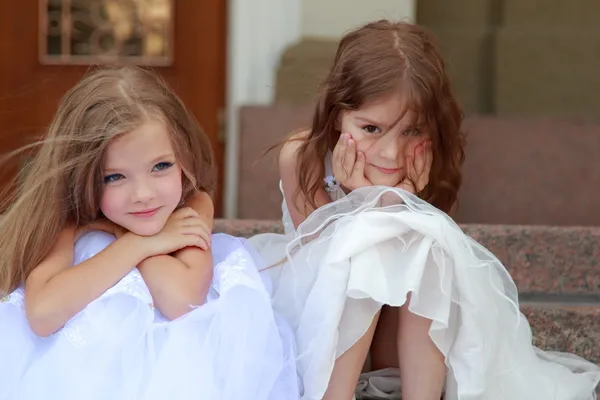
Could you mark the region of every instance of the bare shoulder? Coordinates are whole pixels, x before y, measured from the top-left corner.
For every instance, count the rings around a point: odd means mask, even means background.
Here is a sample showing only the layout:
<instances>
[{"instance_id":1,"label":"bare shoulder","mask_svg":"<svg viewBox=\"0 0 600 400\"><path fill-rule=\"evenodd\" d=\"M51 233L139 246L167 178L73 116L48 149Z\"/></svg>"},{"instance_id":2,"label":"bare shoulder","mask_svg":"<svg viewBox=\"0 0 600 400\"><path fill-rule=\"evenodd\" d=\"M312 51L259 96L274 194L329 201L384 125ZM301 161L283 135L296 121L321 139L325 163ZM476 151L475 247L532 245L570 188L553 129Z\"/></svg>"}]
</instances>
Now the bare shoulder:
<instances>
[{"instance_id":1,"label":"bare shoulder","mask_svg":"<svg viewBox=\"0 0 600 400\"><path fill-rule=\"evenodd\" d=\"M281 151L279 155L279 164L281 169L294 169L296 162L296 154L298 150L302 145L309 135L310 131L306 130L294 134L290 136L286 142L282 145Z\"/></svg>"},{"instance_id":2,"label":"bare shoulder","mask_svg":"<svg viewBox=\"0 0 600 400\"><path fill-rule=\"evenodd\" d=\"M203 190L199 190L193 194L190 198L186 200L186 205L190 206L198 211L199 209L208 214L213 215L214 213L214 206L213 201L209 193Z\"/></svg>"}]
</instances>

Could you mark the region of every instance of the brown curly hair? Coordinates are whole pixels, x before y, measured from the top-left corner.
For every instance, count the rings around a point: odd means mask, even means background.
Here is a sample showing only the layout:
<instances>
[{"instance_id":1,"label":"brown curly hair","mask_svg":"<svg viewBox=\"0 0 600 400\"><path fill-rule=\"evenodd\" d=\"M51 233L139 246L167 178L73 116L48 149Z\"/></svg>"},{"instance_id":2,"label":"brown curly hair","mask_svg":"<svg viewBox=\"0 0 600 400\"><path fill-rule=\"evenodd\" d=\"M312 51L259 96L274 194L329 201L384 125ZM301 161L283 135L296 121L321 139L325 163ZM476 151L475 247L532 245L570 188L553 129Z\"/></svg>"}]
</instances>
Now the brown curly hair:
<instances>
[{"instance_id":1,"label":"brown curly hair","mask_svg":"<svg viewBox=\"0 0 600 400\"><path fill-rule=\"evenodd\" d=\"M345 35L339 44L333 65L318 94L311 129L302 141L297 153L297 176L299 185L296 195L303 194L312 207L316 208L315 195L321 187L325 173L324 160L328 151L332 151L340 135L338 120L340 113L345 110L356 110L368 103L382 99L394 94L400 94L407 100L406 107L413 110L431 136L433 157L429 183L419 196L436 207L448 213L454 209L462 179L461 166L464 160L465 135L460 131L463 114L451 91L443 60L433 37L422 27L408 23L383 20L370 23Z\"/></svg>"}]
</instances>

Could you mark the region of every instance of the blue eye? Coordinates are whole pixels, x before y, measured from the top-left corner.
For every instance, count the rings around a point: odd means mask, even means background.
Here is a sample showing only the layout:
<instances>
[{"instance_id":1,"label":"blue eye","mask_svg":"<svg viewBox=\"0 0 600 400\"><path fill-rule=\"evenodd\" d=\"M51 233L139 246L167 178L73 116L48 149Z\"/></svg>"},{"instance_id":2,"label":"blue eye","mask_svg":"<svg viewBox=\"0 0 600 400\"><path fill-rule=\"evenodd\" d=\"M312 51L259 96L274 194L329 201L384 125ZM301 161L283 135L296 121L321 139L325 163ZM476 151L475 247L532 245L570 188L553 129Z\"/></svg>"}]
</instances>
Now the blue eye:
<instances>
[{"instance_id":1,"label":"blue eye","mask_svg":"<svg viewBox=\"0 0 600 400\"><path fill-rule=\"evenodd\" d=\"M364 130L368 133L372 134L376 134L381 132L381 129L378 127L374 125L367 125L363 127L363 131Z\"/></svg>"},{"instance_id":2,"label":"blue eye","mask_svg":"<svg viewBox=\"0 0 600 400\"><path fill-rule=\"evenodd\" d=\"M108 183L115 182L125 177L121 174L111 174L113 175L109 175L104 178L104 183Z\"/></svg>"},{"instance_id":3,"label":"blue eye","mask_svg":"<svg viewBox=\"0 0 600 400\"><path fill-rule=\"evenodd\" d=\"M160 162L154 166L152 171L160 171L165 170L173 166L173 163L169 162Z\"/></svg>"}]
</instances>

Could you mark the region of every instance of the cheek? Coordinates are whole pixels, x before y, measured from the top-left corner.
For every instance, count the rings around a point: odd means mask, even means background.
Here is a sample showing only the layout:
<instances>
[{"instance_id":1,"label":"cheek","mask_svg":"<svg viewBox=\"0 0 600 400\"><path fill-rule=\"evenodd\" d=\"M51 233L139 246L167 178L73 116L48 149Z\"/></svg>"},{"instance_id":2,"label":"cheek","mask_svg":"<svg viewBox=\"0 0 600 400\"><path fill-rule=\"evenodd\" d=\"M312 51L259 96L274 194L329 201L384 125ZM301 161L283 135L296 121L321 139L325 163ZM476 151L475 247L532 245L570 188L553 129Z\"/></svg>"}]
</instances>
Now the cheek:
<instances>
[{"instance_id":1,"label":"cheek","mask_svg":"<svg viewBox=\"0 0 600 400\"><path fill-rule=\"evenodd\" d=\"M180 168L178 170L171 174L163 178L160 187L161 196L164 200L167 203L175 208L179 203L182 197L182 174Z\"/></svg>"},{"instance_id":2,"label":"cheek","mask_svg":"<svg viewBox=\"0 0 600 400\"><path fill-rule=\"evenodd\" d=\"M122 191L117 187L109 187L111 186L105 188L102 195L100 203L100 208L102 212L107 218L112 220L114 216L122 213L125 205L124 198Z\"/></svg>"},{"instance_id":3,"label":"cheek","mask_svg":"<svg viewBox=\"0 0 600 400\"><path fill-rule=\"evenodd\" d=\"M414 137L399 136L397 140L398 140L398 145L399 153L398 155L399 159L403 159L408 156L413 156L414 158L415 148L425 139L418 137Z\"/></svg>"},{"instance_id":4,"label":"cheek","mask_svg":"<svg viewBox=\"0 0 600 400\"><path fill-rule=\"evenodd\" d=\"M368 137L364 137L367 135L356 135L355 139L356 141L357 151L359 151L364 152L368 159L368 157L371 153L374 148L374 146L376 142L376 140Z\"/></svg>"}]
</instances>

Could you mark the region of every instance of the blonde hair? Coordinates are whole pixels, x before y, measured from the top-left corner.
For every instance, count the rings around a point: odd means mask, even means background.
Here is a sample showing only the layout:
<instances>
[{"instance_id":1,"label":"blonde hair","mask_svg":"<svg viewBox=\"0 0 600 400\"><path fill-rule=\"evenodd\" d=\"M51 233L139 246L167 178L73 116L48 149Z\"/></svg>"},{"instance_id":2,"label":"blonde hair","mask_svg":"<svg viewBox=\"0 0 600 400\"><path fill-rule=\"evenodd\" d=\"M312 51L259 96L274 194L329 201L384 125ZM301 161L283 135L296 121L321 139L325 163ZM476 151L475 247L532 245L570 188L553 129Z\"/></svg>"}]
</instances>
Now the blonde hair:
<instances>
[{"instance_id":1,"label":"blonde hair","mask_svg":"<svg viewBox=\"0 0 600 400\"><path fill-rule=\"evenodd\" d=\"M103 189L102 168L107 145L113 138L136 129L148 119L157 119L164 123L170 134L176 157L183 171L182 183L184 199L200 189L212 195L216 185L216 174L210 142L197 122L163 80L150 71L136 67L99 68L86 76L63 97L45 138L38 143L39 150L22 179L22 184L8 199L7 211L0 221L0 297L16 289L49 252L61 230L70 222L79 227L100 217L99 203Z\"/></svg>"}]
</instances>

